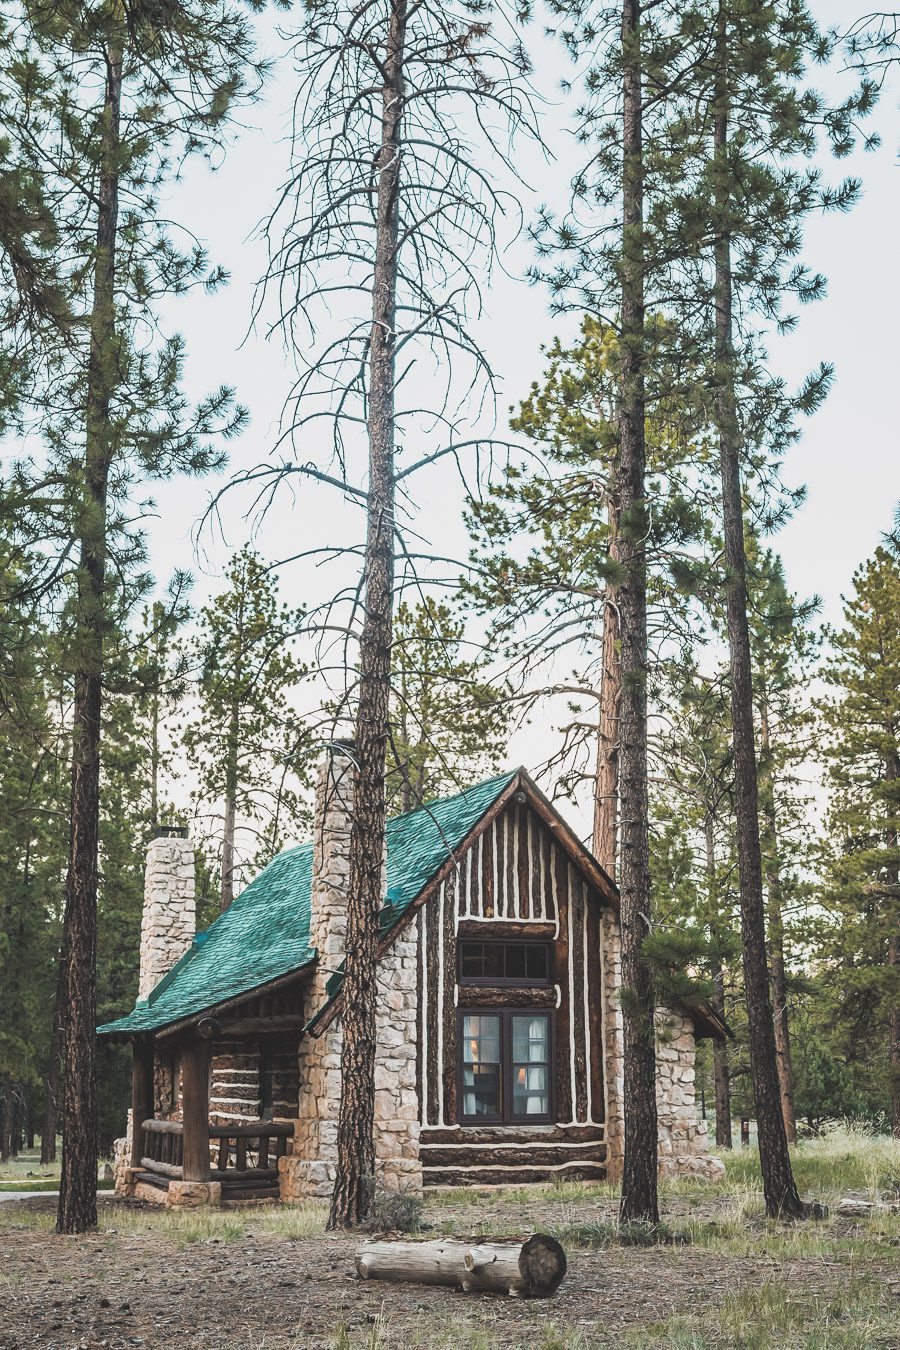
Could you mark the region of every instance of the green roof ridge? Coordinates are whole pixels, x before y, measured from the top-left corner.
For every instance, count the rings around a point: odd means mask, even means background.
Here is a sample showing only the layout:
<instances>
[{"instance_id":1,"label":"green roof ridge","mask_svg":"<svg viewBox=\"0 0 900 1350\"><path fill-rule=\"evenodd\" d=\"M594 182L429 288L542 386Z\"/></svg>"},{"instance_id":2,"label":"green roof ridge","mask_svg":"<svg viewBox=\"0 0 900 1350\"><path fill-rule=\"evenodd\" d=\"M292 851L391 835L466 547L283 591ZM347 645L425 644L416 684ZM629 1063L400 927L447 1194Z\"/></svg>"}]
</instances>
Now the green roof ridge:
<instances>
[{"instance_id":1,"label":"green roof ridge","mask_svg":"<svg viewBox=\"0 0 900 1350\"><path fill-rule=\"evenodd\" d=\"M310 943L310 913L313 845L310 841L282 852L247 885L230 907L193 941L192 946L130 1014L97 1028L100 1034L149 1032L192 1016L290 974L315 960L317 953ZM394 925L519 771L512 770L386 821L388 863L386 901L380 917L381 932Z\"/></svg>"}]
</instances>

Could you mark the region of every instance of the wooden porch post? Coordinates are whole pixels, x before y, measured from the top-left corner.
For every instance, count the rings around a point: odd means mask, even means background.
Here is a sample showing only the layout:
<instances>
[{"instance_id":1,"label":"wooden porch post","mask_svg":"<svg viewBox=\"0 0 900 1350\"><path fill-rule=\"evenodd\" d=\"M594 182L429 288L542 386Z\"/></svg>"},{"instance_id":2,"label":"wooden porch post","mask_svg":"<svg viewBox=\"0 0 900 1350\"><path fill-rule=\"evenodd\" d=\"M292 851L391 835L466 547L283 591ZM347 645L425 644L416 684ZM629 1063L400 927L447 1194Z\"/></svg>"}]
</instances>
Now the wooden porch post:
<instances>
[{"instance_id":1,"label":"wooden porch post","mask_svg":"<svg viewBox=\"0 0 900 1350\"><path fill-rule=\"evenodd\" d=\"M152 1036L134 1038L132 1046L132 1142L130 1163L133 1168L140 1168L143 1149L143 1134L142 1125L144 1121L153 1117L154 1107L154 1042Z\"/></svg>"},{"instance_id":2,"label":"wooden porch post","mask_svg":"<svg viewBox=\"0 0 900 1350\"><path fill-rule=\"evenodd\" d=\"M209 1181L211 1173L209 1142L209 1081L210 1045L208 1041L193 1037L184 1044L182 1055L182 1071L184 1147L183 1176L186 1181Z\"/></svg>"}]
</instances>

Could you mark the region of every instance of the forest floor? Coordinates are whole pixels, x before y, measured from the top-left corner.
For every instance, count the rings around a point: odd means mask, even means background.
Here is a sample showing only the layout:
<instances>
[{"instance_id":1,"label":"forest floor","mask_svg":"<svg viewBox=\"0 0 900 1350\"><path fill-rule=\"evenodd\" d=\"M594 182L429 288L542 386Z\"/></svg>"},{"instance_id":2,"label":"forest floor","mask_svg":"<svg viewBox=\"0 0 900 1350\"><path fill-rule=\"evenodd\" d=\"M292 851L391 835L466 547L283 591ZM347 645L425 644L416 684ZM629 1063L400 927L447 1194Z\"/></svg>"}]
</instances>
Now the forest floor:
<instances>
[{"instance_id":1,"label":"forest floor","mask_svg":"<svg viewBox=\"0 0 900 1350\"><path fill-rule=\"evenodd\" d=\"M789 1224L764 1220L755 1157L738 1150L727 1159L727 1179L713 1186L679 1183L663 1189L664 1240L649 1246L624 1244L615 1226L616 1198L611 1187L569 1185L487 1192L459 1191L430 1198L422 1219L428 1235L549 1231L559 1236L569 1254L569 1274L553 1300L534 1302L407 1284L360 1282L354 1274L353 1257L359 1238L325 1233L321 1206L171 1213L102 1198L97 1233L71 1240L53 1234L54 1203L41 1197L0 1209L0 1349L5 1350L131 1350L529 1350L769 1350L900 1350L900 1213ZM900 1176L900 1146L887 1140L839 1133L796 1149L795 1168L803 1192L832 1206L848 1192L872 1197L890 1192Z\"/></svg>"}]
</instances>

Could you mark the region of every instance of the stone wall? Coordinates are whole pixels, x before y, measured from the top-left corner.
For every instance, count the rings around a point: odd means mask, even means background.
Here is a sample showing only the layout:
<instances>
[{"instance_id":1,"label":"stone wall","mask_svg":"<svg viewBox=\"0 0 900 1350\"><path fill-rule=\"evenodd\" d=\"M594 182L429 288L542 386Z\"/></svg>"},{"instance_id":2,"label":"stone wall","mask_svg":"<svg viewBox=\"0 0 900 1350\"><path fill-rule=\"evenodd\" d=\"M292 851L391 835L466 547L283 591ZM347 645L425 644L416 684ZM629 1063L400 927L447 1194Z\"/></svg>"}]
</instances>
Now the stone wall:
<instances>
[{"instance_id":1,"label":"stone wall","mask_svg":"<svg viewBox=\"0 0 900 1350\"><path fill-rule=\"evenodd\" d=\"M196 932L195 881L194 849L187 838L161 837L150 841L146 854L144 901L141 928L139 988L137 997L143 1000L190 947Z\"/></svg>"},{"instance_id":2,"label":"stone wall","mask_svg":"<svg viewBox=\"0 0 900 1350\"><path fill-rule=\"evenodd\" d=\"M657 1049L657 1097L659 1152L659 1172L661 1177L692 1176L713 1180L724 1175L724 1163L710 1153L707 1124L697 1114L695 1079L695 1032L690 1018L673 1009L658 1009L656 1017Z\"/></svg>"},{"instance_id":3,"label":"stone wall","mask_svg":"<svg viewBox=\"0 0 900 1350\"><path fill-rule=\"evenodd\" d=\"M678 1011L658 1008L656 1018L657 1050L657 1096L660 1177L687 1175L714 1179L724 1174L724 1164L709 1152L707 1125L697 1114L695 1083L695 1037L692 1021ZM601 921L601 957L602 961L605 1075L608 1178L616 1182L621 1179L624 1142L624 1128L622 1104L624 1062L622 1020L619 992L621 985L621 943L619 919L611 909L605 907Z\"/></svg>"},{"instance_id":4,"label":"stone wall","mask_svg":"<svg viewBox=\"0 0 900 1350\"><path fill-rule=\"evenodd\" d=\"M377 1019L375 1089L376 1182L388 1189L421 1188L421 1169L418 1153L418 1108L415 1073L416 1041L416 932L411 925L379 964L377 976ZM325 985L342 962L346 943L346 912L351 822L355 791L355 769L349 757L336 748L320 767L317 789L312 890L311 940L318 952L318 962L310 982L305 1010L307 1020L322 1008L327 998ZM305 1035L299 1050L300 1098L292 1155L279 1161L282 1199L331 1195L335 1178L341 1081L340 1066L342 1034L339 1017L319 1036Z\"/></svg>"}]
</instances>

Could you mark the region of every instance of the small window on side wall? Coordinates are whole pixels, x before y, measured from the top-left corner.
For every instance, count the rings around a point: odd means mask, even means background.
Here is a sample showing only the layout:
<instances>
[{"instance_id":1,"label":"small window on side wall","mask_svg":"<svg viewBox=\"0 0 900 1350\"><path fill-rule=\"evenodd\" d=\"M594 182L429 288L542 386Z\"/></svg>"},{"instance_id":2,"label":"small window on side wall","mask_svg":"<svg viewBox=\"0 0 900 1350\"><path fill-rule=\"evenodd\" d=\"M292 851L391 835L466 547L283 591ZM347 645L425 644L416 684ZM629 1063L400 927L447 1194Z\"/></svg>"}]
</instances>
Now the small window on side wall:
<instances>
[{"instance_id":1,"label":"small window on side wall","mask_svg":"<svg viewBox=\"0 0 900 1350\"><path fill-rule=\"evenodd\" d=\"M509 942L465 940L459 942L459 982L465 984L502 985L546 985L550 983L550 945L544 942L524 941Z\"/></svg>"}]
</instances>

